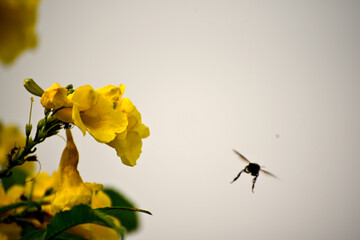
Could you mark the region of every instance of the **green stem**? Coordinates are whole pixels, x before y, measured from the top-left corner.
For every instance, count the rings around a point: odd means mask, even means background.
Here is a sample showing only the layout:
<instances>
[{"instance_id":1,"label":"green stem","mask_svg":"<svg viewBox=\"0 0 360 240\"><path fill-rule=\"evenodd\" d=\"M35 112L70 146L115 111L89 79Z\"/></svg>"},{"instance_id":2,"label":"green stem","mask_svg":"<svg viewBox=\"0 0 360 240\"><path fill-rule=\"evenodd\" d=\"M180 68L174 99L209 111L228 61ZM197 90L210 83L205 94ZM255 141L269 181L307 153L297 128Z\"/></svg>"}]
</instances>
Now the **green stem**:
<instances>
[{"instance_id":1,"label":"green stem","mask_svg":"<svg viewBox=\"0 0 360 240\"><path fill-rule=\"evenodd\" d=\"M16 166L21 165L26 161L36 161L36 155L32 155L36 150L35 146L43 141L47 138L57 134L58 132L65 125L61 121L56 119L53 115L46 114L44 119L39 121L34 141L30 138L31 126L30 124L27 125L26 130L26 141L25 146L18 149L13 149L11 154L8 155L8 164L7 168L0 171L0 178L9 177L11 174L11 169ZM30 115L29 122L32 120Z\"/></svg>"}]
</instances>

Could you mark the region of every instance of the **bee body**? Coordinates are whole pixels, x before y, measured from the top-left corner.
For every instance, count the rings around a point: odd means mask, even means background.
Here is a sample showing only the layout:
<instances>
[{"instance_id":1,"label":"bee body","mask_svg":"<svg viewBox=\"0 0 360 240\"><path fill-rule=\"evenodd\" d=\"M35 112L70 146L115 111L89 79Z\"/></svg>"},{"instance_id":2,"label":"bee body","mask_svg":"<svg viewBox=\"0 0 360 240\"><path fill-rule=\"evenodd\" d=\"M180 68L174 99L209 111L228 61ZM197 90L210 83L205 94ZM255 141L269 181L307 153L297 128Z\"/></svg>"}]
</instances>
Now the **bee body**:
<instances>
[{"instance_id":1,"label":"bee body","mask_svg":"<svg viewBox=\"0 0 360 240\"><path fill-rule=\"evenodd\" d=\"M260 171L268 175L275 177L276 176L271 173L262 169L261 169L260 165L256 163L252 163L246 158L241 154L235 150L234 151L240 158L248 163L248 164L234 179L231 183L232 183L237 180L240 176L242 172L248 173L255 177L253 178L252 183L253 181L252 188L252 192L254 192L254 189L255 183L259 175Z\"/></svg>"}]
</instances>

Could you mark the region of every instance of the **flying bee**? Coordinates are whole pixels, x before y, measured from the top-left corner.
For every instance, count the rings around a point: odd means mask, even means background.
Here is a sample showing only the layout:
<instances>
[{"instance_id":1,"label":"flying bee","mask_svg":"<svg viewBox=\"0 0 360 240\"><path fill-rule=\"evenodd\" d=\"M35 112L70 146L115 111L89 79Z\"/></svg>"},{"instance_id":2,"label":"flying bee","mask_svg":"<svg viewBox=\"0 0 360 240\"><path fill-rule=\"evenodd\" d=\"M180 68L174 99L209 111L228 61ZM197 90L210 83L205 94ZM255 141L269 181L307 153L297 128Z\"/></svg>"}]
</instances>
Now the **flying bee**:
<instances>
[{"instance_id":1,"label":"flying bee","mask_svg":"<svg viewBox=\"0 0 360 240\"><path fill-rule=\"evenodd\" d=\"M240 176L242 172L249 173L254 177L252 181L253 182L252 187L252 191L254 194L254 189L255 183L259 175L259 172L261 172L270 176L277 178L276 176L269 172L265 170L261 169L260 165L256 163L252 163L245 157L237 151L235 150L233 150L240 158L248 163L249 163L234 179L231 183L232 183L237 180Z\"/></svg>"}]
</instances>

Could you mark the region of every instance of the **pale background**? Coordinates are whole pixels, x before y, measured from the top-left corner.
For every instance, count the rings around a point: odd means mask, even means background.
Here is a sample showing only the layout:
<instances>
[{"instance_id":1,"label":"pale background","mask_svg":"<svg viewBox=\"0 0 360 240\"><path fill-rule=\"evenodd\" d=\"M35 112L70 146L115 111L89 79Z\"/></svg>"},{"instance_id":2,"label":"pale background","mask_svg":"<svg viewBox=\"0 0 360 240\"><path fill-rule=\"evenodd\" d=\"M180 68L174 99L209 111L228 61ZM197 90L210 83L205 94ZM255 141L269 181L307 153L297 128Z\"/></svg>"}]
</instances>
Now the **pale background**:
<instances>
[{"instance_id":1,"label":"pale background","mask_svg":"<svg viewBox=\"0 0 360 240\"><path fill-rule=\"evenodd\" d=\"M80 154L79 168L84 180L112 185L127 195L137 206L151 211L153 216L141 215L141 228L137 233L127 236L129 240L152 239L300 239L360 239L360 145L359 109L360 101L360 1L147 1L43 0L39 7L37 31L40 42L36 50L26 52L10 67L0 66L1 87L0 94L1 119L7 123L14 122L23 128L28 118L30 96L22 86L23 78L32 77L45 89L56 82L64 86L71 82L76 87L87 84L97 88L110 84L114 85L125 84L127 88L125 96L130 98L142 114L143 122L150 127L151 136L143 141L143 153L134 168L123 165L113 149L98 143L89 134L84 138L76 127L73 132ZM233 184L229 183L245 165L232 151L234 147L251 160L264 166L278 176L279 180L261 175L256 183L255 194L251 192L251 176L244 174ZM56 169L65 142L59 137L54 137L39 146L38 155L43 169L50 172ZM34 124L42 117L42 108L37 98L33 113Z\"/></svg>"}]
</instances>

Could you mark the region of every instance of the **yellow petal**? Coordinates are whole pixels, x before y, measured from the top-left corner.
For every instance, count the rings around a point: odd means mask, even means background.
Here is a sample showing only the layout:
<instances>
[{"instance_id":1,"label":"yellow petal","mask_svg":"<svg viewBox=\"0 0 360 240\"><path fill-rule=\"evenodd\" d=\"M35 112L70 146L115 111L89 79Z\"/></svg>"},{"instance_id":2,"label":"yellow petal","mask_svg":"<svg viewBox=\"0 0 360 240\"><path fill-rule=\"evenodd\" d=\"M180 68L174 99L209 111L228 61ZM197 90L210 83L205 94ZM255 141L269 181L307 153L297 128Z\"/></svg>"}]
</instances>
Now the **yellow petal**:
<instances>
[{"instance_id":1,"label":"yellow petal","mask_svg":"<svg viewBox=\"0 0 360 240\"><path fill-rule=\"evenodd\" d=\"M94 105L89 109L80 113L81 120L89 133L99 142L103 143L107 143L111 141L116 137L116 133L122 132L126 129L127 125L127 119L125 114L120 111L113 108L113 105L110 100L100 95L95 105ZM75 124L77 124L75 120Z\"/></svg>"},{"instance_id":2,"label":"yellow petal","mask_svg":"<svg viewBox=\"0 0 360 240\"><path fill-rule=\"evenodd\" d=\"M73 108L65 108L61 109L56 112L56 116L60 121L68 123L73 123L73 121L72 114Z\"/></svg>"},{"instance_id":3,"label":"yellow petal","mask_svg":"<svg viewBox=\"0 0 360 240\"><path fill-rule=\"evenodd\" d=\"M75 125L78 126L81 131L82 131L83 135L87 134L86 133L86 128L82 120L79 109L77 105L78 104L74 104L72 110L72 118L74 122Z\"/></svg>"},{"instance_id":4,"label":"yellow petal","mask_svg":"<svg viewBox=\"0 0 360 240\"><path fill-rule=\"evenodd\" d=\"M92 199L91 207L94 209L98 208L111 207L111 200L109 196L104 192L103 191L99 191L95 193L94 192Z\"/></svg>"},{"instance_id":5,"label":"yellow petal","mask_svg":"<svg viewBox=\"0 0 360 240\"><path fill-rule=\"evenodd\" d=\"M119 99L121 99L125 91L125 85L121 84L119 86L120 91L120 95Z\"/></svg>"},{"instance_id":6,"label":"yellow petal","mask_svg":"<svg viewBox=\"0 0 360 240\"><path fill-rule=\"evenodd\" d=\"M125 98L123 98L120 103L119 108L122 111L126 113L131 113L136 110L136 108L130 100L131 99Z\"/></svg>"},{"instance_id":7,"label":"yellow petal","mask_svg":"<svg viewBox=\"0 0 360 240\"><path fill-rule=\"evenodd\" d=\"M81 224L74 227L69 228L69 229L65 231L79 236L89 240L104 240L102 239L111 240L119 240L120 237L116 230L115 230L111 228L95 224ZM113 219L115 223L119 221L115 220L117 219Z\"/></svg>"},{"instance_id":8,"label":"yellow petal","mask_svg":"<svg viewBox=\"0 0 360 240\"><path fill-rule=\"evenodd\" d=\"M94 89L89 85L85 85L78 88L77 88L71 96L71 101L78 106L79 110L80 111L84 111L92 107L92 105L96 103L98 95Z\"/></svg>"},{"instance_id":9,"label":"yellow petal","mask_svg":"<svg viewBox=\"0 0 360 240\"><path fill-rule=\"evenodd\" d=\"M139 124L131 130L136 132L142 137L140 138L145 138L149 136L150 135L150 131L148 127L141 123L142 124Z\"/></svg>"},{"instance_id":10,"label":"yellow petal","mask_svg":"<svg viewBox=\"0 0 360 240\"><path fill-rule=\"evenodd\" d=\"M93 183L91 183L85 182L85 185L94 192L94 191L98 191L102 189L103 188L103 184Z\"/></svg>"},{"instance_id":11,"label":"yellow petal","mask_svg":"<svg viewBox=\"0 0 360 240\"><path fill-rule=\"evenodd\" d=\"M41 103L44 108L47 108L58 109L68 104L67 91L67 89L66 89L57 83L54 83L51 87L45 90L40 100Z\"/></svg>"},{"instance_id":12,"label":"yellow petal","mask_svg":"<svg viewBox=\"0 0 360 240\"><path fill-rule=\"evenodd\" d=\"M128 122L128 129L129 131L138 124L142 123L141 122L141 115L134 105L133 104L128 98L123 98L121 101L119 106L118 109L123 112L127 114Z\"/></svg>"},{"instance_id":13,"label":"yellow petal","mask_svg":"<svg viewBox=\"0 0 360 240\"><path fill-rule=\"evenodd\" d=\"M117 109L123 112L127 117L128 122L127 131L116 135L118 136L111 142L108 145L114 148L124 164L130 166L134 166L141 153L142 142L142 138L148 137L150 134L149 128L141 123L141 115L134 105L128 98L123 98L117 107Z\"/></svg>"},{"instance_id":14,"label":"yellow petal","mask_svg":"<svg viewBox=\"0 0 360 240\"><path fill-rule=\"evenodd\" d=\"M91 200L92 193L91 190L86 187L85 184L82 184L78 186L66 186L64 185L56 194L54 199L52 203L52 211L55 213L59 211L67 210L70 209L75 206L81 204L89 204Z\"/></svg>"},{"instance_id":15,"label":"yellow petal","mask_svg":"<svg viewBox=\"0 0 360 240\"><path fill-rule=\"evenodd\" d=\"M117 154L121 159L123 163L124 164L130 166L135 166L136 164L137 159L140 157L142 144L141 136L138 133L134 132L131 132L127 133L125 138L124 139L124 134L118 134L116 138L111 142L108 145L116 149Z\"/></svg>"},{"instance_id":16,"label":"yellow petal","mask_svg":"<svg viewBox=\"0 0 360 240\"><path fill-rule=\"evenodd\" d=\"M107 86L96 90L96 92L107 98L112 102L117 102L121 96L120 88L115 86L109 85Z\"/></svg>"},{"instance_id":17,"label":"yellow petal","mask_svg":"<svg viewBox=\"0 0 360 240\"><path fill-rule=\"evenodd\" d=\"M60 180L60 185L59 189L56 193L53 201L52 202L52 209L54 213L64 210L72 208L74 206L81 204L86 204L90 203L92 195L92 191L84 184L79 173L77 169L78 161L79 157L77 149L73 140L72 135L70 129L66 129L67 143L62 155L60 162L59 168Z\"/></svg>"}]
</instances>

